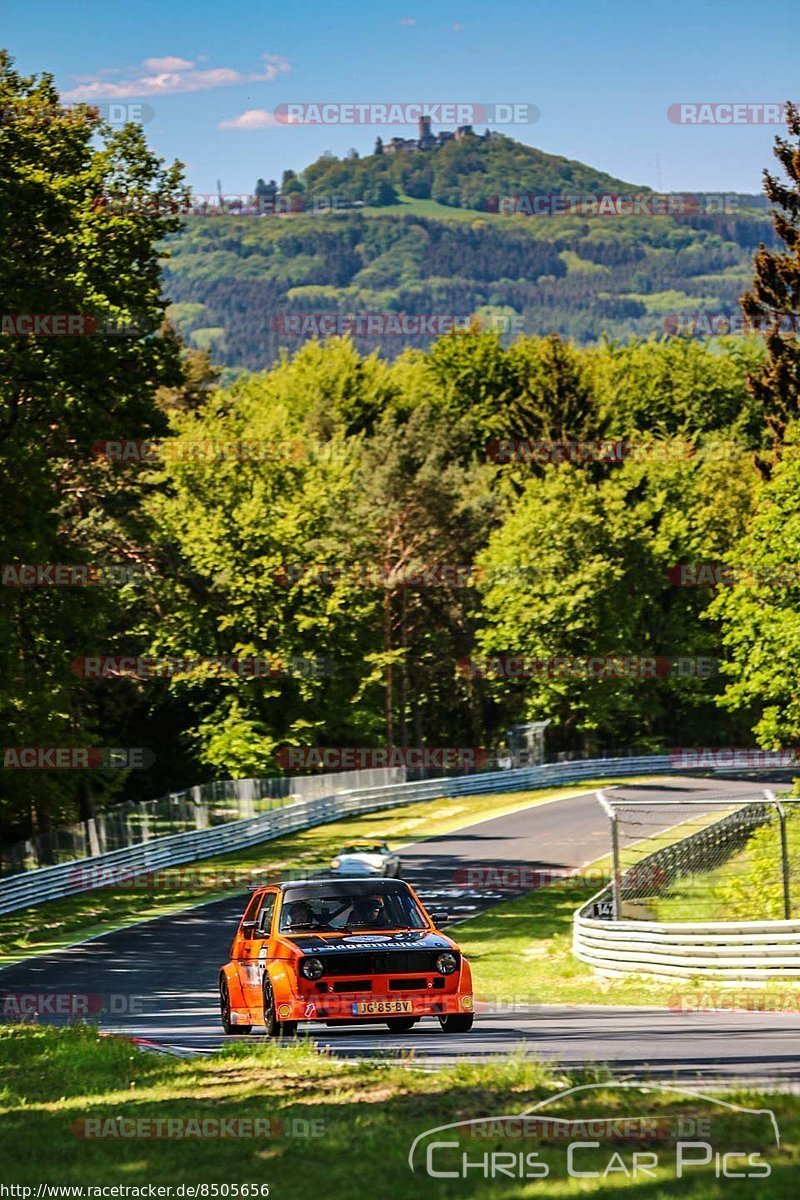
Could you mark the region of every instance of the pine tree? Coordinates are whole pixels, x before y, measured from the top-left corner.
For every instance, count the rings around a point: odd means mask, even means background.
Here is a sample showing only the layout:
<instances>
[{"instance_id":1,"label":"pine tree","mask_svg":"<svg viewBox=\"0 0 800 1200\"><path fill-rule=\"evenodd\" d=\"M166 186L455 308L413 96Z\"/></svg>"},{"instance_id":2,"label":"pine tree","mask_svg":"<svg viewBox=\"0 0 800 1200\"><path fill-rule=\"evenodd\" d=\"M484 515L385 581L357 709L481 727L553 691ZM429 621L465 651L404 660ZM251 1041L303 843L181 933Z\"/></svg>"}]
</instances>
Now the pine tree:
<instances>
[{"instance_id":1,"label":"pine tree","mask_svg":"<svg viewBox=\"0 0 800 1200\"><path fill-rule=\"evenodd\" d=\"M767 250L762 242L754 260L755 277L752 289L743 295L740 303L746 319L755 327L764 329L768 357L763 370L749 379L749 388L763 406L767 421L777 443L781 442L788 423L800 414L800 344L796 335L796 321L800 306L800 114L792 103L786 103L787 127L792 140L776 137L774 152L789 179L788 184L765 169L764 173L765 193L776 208L772 218L776 232L786 250Z\"/></svg>"}]
</instances>

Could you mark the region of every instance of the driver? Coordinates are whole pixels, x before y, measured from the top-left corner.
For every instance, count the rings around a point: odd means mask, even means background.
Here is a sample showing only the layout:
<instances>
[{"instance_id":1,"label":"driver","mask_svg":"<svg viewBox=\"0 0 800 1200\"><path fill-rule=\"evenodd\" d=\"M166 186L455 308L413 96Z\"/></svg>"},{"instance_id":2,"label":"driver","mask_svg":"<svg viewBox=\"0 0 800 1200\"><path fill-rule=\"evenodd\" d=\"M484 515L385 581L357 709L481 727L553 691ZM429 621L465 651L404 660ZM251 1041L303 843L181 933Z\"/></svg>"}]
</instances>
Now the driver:
<instances>
[{"instance_id":1,"label":"driver","mask_svg":"<svg viewBox=\"0 0 800 1200\"><path fill-rule=\"evenodd\" d=\"M314 913L310 905L305 901L296 901L287 906L287 923L289 928L295 928L314 924L315 918Z\"/></svg>"},{"instance_id":2,"label":"driver","mask_svg":"<svg viewBox=\"0 0 800 1200\"><path fill-rule=\"evenodd\" d=\"M367 896L359 899L355 902L351 919L352 923L362 925L366 927L377 928L385 927L387 923L386 914L383 898L379 896Z\"/></svg>"}]
</instances>

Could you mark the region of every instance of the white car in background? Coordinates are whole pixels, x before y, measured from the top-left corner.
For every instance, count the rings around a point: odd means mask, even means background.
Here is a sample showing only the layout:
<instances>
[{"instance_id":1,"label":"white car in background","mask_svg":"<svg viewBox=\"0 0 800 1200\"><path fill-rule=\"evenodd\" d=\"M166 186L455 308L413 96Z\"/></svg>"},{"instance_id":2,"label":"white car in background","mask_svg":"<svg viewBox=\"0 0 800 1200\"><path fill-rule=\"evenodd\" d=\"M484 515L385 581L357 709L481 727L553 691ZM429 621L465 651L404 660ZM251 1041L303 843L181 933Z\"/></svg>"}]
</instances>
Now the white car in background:
<instances>
[{"instance_id":1,"label":"white car in background","mask_svg":"<svg viewBox=\"0 0 800 1200\"><path fill-rule=\"evenodd\" d=\"M358 842L345 845L331 862L331 871L334 875L353 877L382 876L400 878L400 861L397 855L391 852L385 842Z\"/></svg>"}]
</instances>

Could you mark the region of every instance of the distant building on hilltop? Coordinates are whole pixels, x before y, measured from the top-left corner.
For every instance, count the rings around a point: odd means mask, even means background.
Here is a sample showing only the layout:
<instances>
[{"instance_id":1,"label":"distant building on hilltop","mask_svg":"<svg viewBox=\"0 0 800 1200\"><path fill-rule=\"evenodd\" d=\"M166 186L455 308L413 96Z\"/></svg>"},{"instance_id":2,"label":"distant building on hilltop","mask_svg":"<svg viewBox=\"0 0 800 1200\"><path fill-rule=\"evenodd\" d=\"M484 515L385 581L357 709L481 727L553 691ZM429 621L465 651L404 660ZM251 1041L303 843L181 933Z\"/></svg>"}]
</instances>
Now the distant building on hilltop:
<instances>
[{"instance_id":1,"label":"distant building on hilltop","mask_svg":"<svg viewBox=\"0 0 800 1200\"><path fill-rule=\"evenodd\" d=\"M418 122L418 136L414 138L392 137L383 147L384 153L395 153L400 151L427 150L435 149L449 142L475 136L472 125L464 125L459 127L454 131L443 131L437 134L433 134L431 126L431 119L429 115L420 115Z\"/></svg>"}]
</instances>

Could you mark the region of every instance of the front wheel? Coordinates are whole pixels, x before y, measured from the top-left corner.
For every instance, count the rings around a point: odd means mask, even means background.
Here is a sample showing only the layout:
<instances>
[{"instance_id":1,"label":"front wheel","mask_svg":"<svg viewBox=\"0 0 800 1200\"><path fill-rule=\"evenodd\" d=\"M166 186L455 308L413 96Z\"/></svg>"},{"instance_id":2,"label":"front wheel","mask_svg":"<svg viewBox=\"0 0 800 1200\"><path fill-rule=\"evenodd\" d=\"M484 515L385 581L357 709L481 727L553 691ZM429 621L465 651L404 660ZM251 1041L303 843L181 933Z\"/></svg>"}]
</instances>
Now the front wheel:
<instances>
[{"instance_id":1,"label":"front wheel","mask_svg":"<svg viewBox=\"0 0 800 1200\"><path fill-rule=\"evenodd\" d=\"M273 990L269 978L265 974L263 986L263 999L264 1023L268 1037L276 1038L281 1037L291 1037L297 1032L297 1021L278 1021L276 1014L276 1009Z\"/></svg>"},{"instance_id":2,"label":"front wheel","mask_svg":"<svg viewBox=\"0 0 800 1200\"><path fill-rule=\"evenodd\" d=\"M464 1033L468 1032L472 1029L474 1021L474 1015L470 1013L468 1014L453 1014L440 1016L439 1020L442 1031L446 1033Z\"/></svg>"},{"instance_id":3,"label":"front wheel","mask_svg":"<svg viewBox=\"0 0 800 1200\"><path fill-rule=\"evenodd\" d=\"M228 987L226 979L222 977L219 984L220 1008L221 1021L223 1029L225 1035L229 1036L246 1035L250 1033L253 1025L233 1024L231 1018L231 1008Z\"/></svg>"},{"instance_id":4,"label":"front wheel","mask_svg":"<svg viewBox=\"0 0 800 1200\"><path fill-rule=\"evenodd\" d=\"M395 1033L404 1033L409 1031L417 1024L417 1018L411 1017L400 1017L396 1018L391 1018L386 1021L389 1030Z\"/></svg>"}]
</instances>

